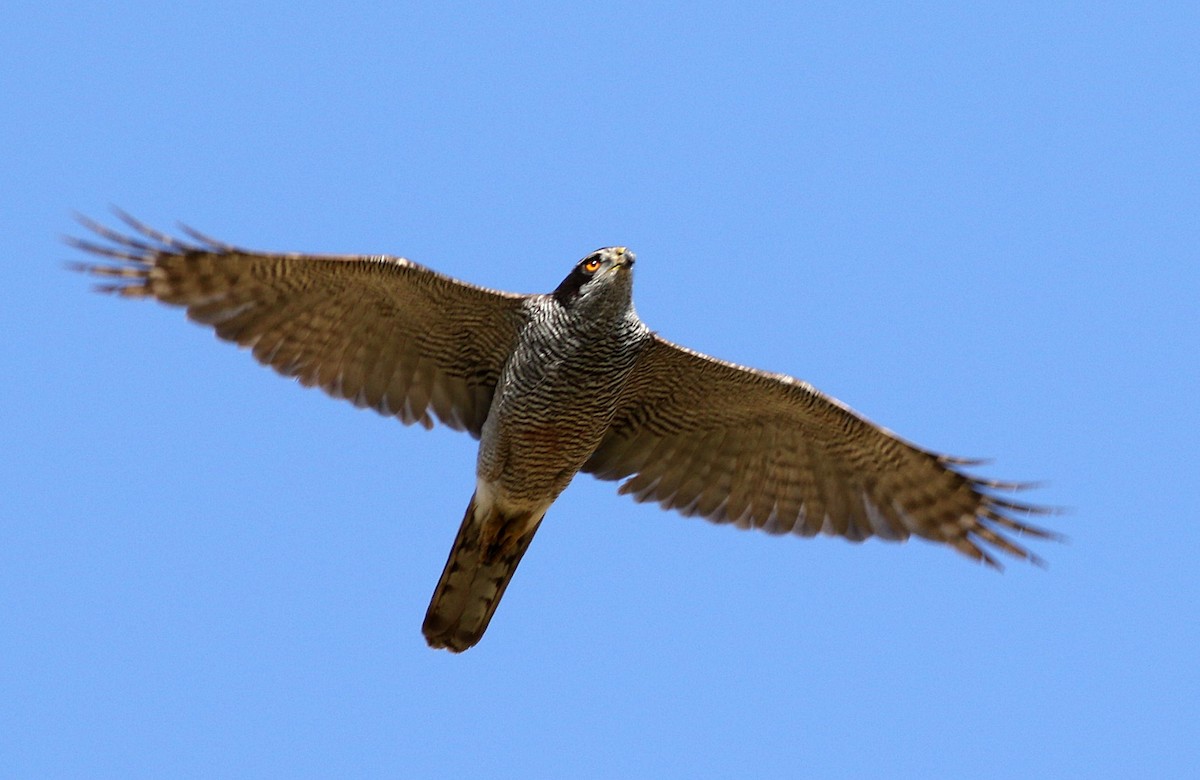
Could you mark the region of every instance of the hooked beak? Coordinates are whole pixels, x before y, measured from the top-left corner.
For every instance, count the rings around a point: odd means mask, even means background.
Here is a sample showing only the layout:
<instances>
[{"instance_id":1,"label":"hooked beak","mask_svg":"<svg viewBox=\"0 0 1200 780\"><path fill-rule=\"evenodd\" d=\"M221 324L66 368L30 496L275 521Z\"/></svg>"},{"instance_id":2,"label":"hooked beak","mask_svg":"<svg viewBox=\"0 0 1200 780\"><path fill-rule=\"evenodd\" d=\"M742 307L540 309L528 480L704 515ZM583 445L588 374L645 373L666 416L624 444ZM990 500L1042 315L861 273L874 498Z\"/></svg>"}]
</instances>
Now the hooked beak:
<instances>
[{"instance_id":1,"label":"hooked beak","mask_svg":"<svg viewBox=\"0 0 1200 780\"><path fill-rule=\"evenodd\" d=\"M614 263L614 268L622 268L631 269L636 260L636 255L626 247L614 247L614 254L618 257Z\"/></svg>"}]
</instances>

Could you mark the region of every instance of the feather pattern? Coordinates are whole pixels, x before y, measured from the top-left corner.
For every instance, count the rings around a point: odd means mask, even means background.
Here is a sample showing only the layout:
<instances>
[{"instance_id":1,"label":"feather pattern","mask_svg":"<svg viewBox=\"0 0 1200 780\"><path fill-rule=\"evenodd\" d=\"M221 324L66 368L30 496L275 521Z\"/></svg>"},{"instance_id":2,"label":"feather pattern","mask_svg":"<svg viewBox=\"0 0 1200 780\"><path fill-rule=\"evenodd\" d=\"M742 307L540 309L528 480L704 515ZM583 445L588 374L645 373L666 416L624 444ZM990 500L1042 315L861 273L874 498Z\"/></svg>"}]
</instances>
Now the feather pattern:
<instances>
[{"instance_id":1,"label":"feather pattern","mask_svg":"<svg viewBox=\"0 0 1200 780\"><path fill-rule=\"evenodd\" d=\"M303 384L410 424L431 428L435 419L479 438L497 382L524 321L526 297L460 283L401 257L312 255L254 252L216 241L190 228L183 229L196 243L182 241L118 213L135 234L130 237L80 216L80 222L108 243L68 238L75 247L114 262L79 264L75 268L104 279L98 290L130 298L151 298L186 309L190 319L213 328L219 338L249 349L258 361Z\"/></svg>"},{"instance_id":2,"label":"feather pattern","mask_svg":"<svg viewBox=\"0 0 1200 780\"><path fill-rule=\"evenodd\" d=\"M101 260L74 266L102 280L97 289L123 297L153 299L186 309L188 316L281 374L364 408L429 428L437 421L480 439L475 490L422 626L429 645L460 652L479 642L548 508L579 471L622 483L618 492L688 515L769 533L901 541L915 535L947 546L997 568L997 552L1039 563L1041 559L1010 537L1060 538L1018 516L1055 512L1000 495L1033 485L977 478L964 470L982 462L943 455L915 446L799 380L717 360L656 337L639 319L632 304L632 253L619 246L600 250L582 259L551 294L519 296L459 282L400 257L285 254L245 250L182 226L183 239L159 232L118 211L130 231L124 234L80 216L95 238L67 241Z\"/></svg>"},{"instance_id":3,"label":"feather pattern","mask_svg":"<svg viewBox=\"0 0 1200 780\"><path fill-rule=\"evenodd\" d=\"M721 523L805 536L821 533L859 541L874 536L898 542L914 535L951 546L974 559L1000 567L988 546L1040 564L1041 559L1000 532L1051 540L1058 535L1010 515L1051 514L1057 510L1016 502L995 494L996 490L1023 490L1031 485L980 479L958 470L973 461L941 455L916 447L798 379L730 364L657 338L643 352L624 389L619 408L606 435L582 470L605 480L624 480L619 492Z\"/></svg>"}]
</instances>

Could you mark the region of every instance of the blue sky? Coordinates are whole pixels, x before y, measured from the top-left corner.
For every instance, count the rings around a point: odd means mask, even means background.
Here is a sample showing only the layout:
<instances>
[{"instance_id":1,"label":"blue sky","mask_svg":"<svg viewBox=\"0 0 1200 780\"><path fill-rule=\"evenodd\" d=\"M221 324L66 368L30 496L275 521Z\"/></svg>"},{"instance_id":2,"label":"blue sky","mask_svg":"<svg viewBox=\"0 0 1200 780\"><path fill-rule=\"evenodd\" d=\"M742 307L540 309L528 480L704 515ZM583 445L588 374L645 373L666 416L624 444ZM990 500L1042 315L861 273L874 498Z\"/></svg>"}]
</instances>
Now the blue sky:
<instances>
[{"instance_id":1,"label":"blue sky","mask_svg":"<svg viewBox=\"0 0 1200 780\"><path fill-rule=\"evenodd\" d=\"M28 777L347 776L726 776L750 770L762 776L1195 776L1200 769L1200 593L1196 463L1200 273L1200 14L1194 4L764 4L748 7L611 3L592 10L552 4L367 4L335 10L281 3L45 3L10 9L0 36L0 146L4 159L0 229L8 292L0 309L4 468L0 472L0 775ZM767 537L683 518L616 496L613 485L580 478L553 507L481 645L460 657L427 649L418 628L473 485L474 441L459 433L411 429L284 381L167 308L91 295L87 281L63 270L73 210L101 217L111 203L163 228L180 220L226 240L263 249L402 254L465 280L516 291L550 291L580 256L598 246L624 243L639 253L635 299L643 319L667 338L727 359L802 377L922 446L995 460L984 475L1048 481L1031 499L1072 509L1051 522L1070 542L1035 544L1048 569L1013 563L999 576L933 545Z\"/></svg>"}]
</instances>

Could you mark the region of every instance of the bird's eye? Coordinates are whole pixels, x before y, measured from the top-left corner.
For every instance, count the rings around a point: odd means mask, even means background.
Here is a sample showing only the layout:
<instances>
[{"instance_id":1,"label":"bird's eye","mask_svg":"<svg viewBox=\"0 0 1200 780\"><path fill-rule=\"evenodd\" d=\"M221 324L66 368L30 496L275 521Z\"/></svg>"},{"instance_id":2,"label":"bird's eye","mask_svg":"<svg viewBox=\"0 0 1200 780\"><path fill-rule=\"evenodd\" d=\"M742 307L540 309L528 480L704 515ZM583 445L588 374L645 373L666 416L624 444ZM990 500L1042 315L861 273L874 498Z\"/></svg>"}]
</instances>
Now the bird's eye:
<instances>
[{"instance_id":1,"label":"bird's eye","mask_svg":"<svg viewBox=\"0 0 1200 780\"><path fill-rule=\"evenodd\" d=\"M593 273L599 269L601 265L601 261L597 258L594 258L587 260L583 266L583 270L588 273Z\"/></svg>"}]
</instances>

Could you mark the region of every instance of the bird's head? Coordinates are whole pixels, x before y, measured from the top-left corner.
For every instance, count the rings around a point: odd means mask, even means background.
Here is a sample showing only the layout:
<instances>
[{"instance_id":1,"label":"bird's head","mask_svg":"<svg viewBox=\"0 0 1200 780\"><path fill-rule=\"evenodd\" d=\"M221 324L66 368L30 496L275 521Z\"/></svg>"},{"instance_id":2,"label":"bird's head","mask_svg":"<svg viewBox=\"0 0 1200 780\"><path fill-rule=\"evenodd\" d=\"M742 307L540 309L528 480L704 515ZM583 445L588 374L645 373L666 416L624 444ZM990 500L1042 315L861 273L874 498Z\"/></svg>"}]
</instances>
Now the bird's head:
<instances>
[{"instance_id":1,"label":"bird's head","mask_svg":"<svg viewBox=\"0 0 1200 780\"><path fill-rule=\"evenodd\" d=\"M565 307L602 305L628 307L632 298L632 268L636 259L635 254L625 247L607 247L595 251L581 259L553 293L553 297Z\"/></svg>"}]
</instances>

